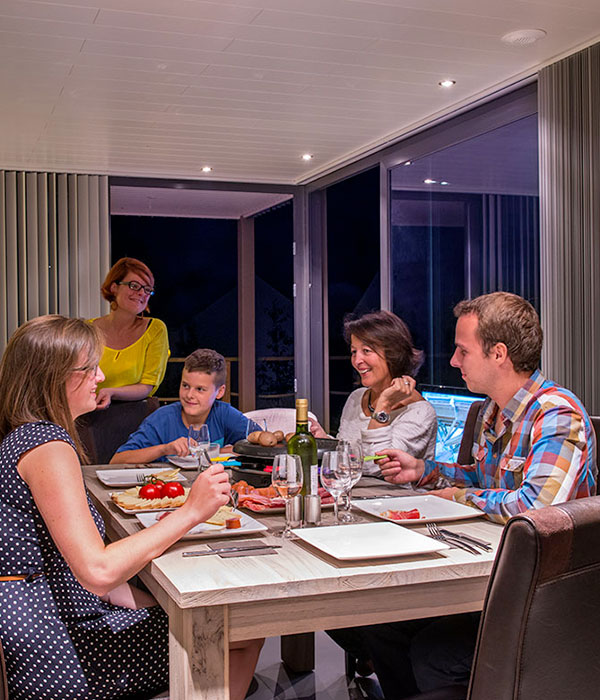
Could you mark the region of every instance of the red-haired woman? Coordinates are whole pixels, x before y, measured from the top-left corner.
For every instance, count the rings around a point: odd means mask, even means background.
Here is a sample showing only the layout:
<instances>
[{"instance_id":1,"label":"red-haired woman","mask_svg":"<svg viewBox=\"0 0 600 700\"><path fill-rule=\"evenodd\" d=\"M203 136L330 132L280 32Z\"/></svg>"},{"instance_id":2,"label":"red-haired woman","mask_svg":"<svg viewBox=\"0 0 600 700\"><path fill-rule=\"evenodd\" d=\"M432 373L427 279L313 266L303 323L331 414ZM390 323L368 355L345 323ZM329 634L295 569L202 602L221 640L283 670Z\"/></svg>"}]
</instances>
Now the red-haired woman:
<instances>
[{"instance_id":1,"label":"red-haired woman","mask_svg":"<svg viewBox=\"0 0 600 700\"><path fill-rule=\"evenodd\" d=\"M107 408L113 399L128 401L141 400L154 393L163 379L169 354L167 328L161 320L143 315L148 309L148 301L154 293L154 278L149 268L142 262L134 258L124 257L117 261L110 270L101 288L102 295L111 305L110 314L90 320L103 333L105 346L100 364L105 379L99 386L97 398L97 408Z\"/></svg>"}]
</instances>

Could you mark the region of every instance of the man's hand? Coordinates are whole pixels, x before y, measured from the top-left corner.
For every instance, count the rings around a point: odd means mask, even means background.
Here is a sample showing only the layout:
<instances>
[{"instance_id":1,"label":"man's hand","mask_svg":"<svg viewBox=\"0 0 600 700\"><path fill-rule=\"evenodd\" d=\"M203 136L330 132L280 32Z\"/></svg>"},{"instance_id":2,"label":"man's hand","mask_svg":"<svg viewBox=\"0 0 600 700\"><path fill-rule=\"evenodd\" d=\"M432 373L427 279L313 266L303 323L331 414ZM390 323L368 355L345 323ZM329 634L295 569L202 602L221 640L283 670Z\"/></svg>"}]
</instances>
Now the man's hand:
<instances>
[{"instance_id":1,"label":"man's hand","mask_svg":"<svg viewBox=\"0 0 600 700\"><path fill-rule=\"evenodd\" d=\"M385 480L394 484L403 484L419 480L423 474L425 466L423 460L417 459L411 455L399 449L387 449L376 453L384 455L384 459L376 461L379 467Z\"/></svg>"},{"instance_id":2,"label":"man's hand","mask_svg":"<svg viewBox=\"0 0 600 700\"><path fill-rule=\"evenodd\" d=\"M448 500L454 500L454 496L460 489L457 487L447 487L445 488L436 490L428 491L428 493Z\"/></svg>"},{"instance_id":3,"label":"man's hand","mask_svg":"<svg viewBox=\"0 0 600 700\"><path fill-rule=\"evenodd\" d=\"M180 437L173 441L164 445L164 456L169 455L175 455L180 457L184 457L189 455L188 441L187 437Z\"/></svg>"}]
</instances>

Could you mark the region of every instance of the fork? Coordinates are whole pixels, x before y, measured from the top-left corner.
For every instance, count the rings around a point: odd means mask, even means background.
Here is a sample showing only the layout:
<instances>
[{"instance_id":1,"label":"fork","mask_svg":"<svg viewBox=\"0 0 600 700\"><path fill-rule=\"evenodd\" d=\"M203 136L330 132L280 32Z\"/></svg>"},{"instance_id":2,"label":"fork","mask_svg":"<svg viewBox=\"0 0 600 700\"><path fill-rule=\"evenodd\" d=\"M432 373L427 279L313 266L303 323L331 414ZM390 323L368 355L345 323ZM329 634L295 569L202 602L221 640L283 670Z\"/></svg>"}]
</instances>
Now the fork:
<instances>
[{"instance_id":1,"label":"fork","mask_svg":"<svg viewBox=\"0 0 600 700\"><path fill-rule=\"evenodd\" d=\"M470 545L455 538L442 534L436 523L430 523L426 523L429 533L432 538L445 543L452 547L462 549L475 555L479 555L482 553Z\"/></svg>"}]
</instances>

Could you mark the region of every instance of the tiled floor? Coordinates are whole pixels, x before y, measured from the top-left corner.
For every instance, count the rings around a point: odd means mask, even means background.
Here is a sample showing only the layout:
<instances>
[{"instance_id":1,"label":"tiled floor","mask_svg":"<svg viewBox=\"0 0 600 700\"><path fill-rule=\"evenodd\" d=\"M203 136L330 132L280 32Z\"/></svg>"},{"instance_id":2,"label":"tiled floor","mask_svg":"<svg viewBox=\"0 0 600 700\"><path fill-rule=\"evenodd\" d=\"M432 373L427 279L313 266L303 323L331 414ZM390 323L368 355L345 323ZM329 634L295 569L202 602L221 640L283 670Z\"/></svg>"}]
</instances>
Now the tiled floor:
<instances>
[{"instance_id":1,"label":"tiled floor","mask_svg":"<svg viewBox=\"0 0 600 700\"><path fill-rule=\"evenodd\" d=\"M347 684L344 671L344 653L325 633L317 632L315 646L316 668L313 673L298 675L288 675L280 660L280 638L271 638L266 640L257 667L255 675L259 685L257 691L250 696L251 700L360 700L381 697L375 680L367 679L361 680L361 687L357 687L355 683Z\"/></svg>"}]
</instances>

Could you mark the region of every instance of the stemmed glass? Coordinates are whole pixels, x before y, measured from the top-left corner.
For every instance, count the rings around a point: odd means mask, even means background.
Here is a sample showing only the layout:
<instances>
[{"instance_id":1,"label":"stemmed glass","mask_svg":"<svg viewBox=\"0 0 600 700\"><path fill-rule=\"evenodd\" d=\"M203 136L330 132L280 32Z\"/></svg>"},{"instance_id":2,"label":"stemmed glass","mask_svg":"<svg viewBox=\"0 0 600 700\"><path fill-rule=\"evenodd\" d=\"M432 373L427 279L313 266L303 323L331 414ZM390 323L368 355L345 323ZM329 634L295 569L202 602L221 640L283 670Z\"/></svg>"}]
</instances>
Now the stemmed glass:
<instances>
[{"instance_id":1,"label":"stemmed glass","mask_svg":"<svg viewBox=\"0 0 600 700\"><path fill-rule=\"evenodd\" d=\"M284 530L275 534L284 538L291 538L291 499L295 496L300 493L303 483L303 475L301 459L298 455L283 454L279 454L274 457L271 478L272 484L280 495L286 502L286 524Z\"/></svg>"},{"instance_id":2,"label":"stemmed glass","mask_svg":"<svg viewBox=\"0 0 600 700\"><path fill-rule=\"evenodd\" d=\"M341 494L347 491L350 487L351 480L349 459L347 450L323 452L320 477L322 486L334 497L334 524L339 526L340 522L338 515L339 499Z\"/></svg>"},{"instance_id":3,"label":"stemmed glass","mask_svg":"<svg viewBox=\"0 0 600 700\"><path fill-rule=\"evenodd\" d=\"M203 460L204 456L202 452L204 450L208 450L210 446L210 434L208 426L206 424L198 425L191 424L188 429L188 447L189 451L198 461L198 471L202 471L210 466L209 464L203 466Z\"/></svg>"},{"instance_id":4,"label":"stemmed glass","mask_svg":"<svg viewBox=\"0 0 600 700\"><path fill-rule=\"evenodd\" d=\"M340 440L337 447L337 451L347 451L347 459L350 469L350 484L348 490L344 493L345 499L344 507L339 516L340 521L345 522L353 522L357 521L351 511L351 489L361 479L363 468L363 454L361 442L357 441Z\"/></svg>"}]
</instances>

